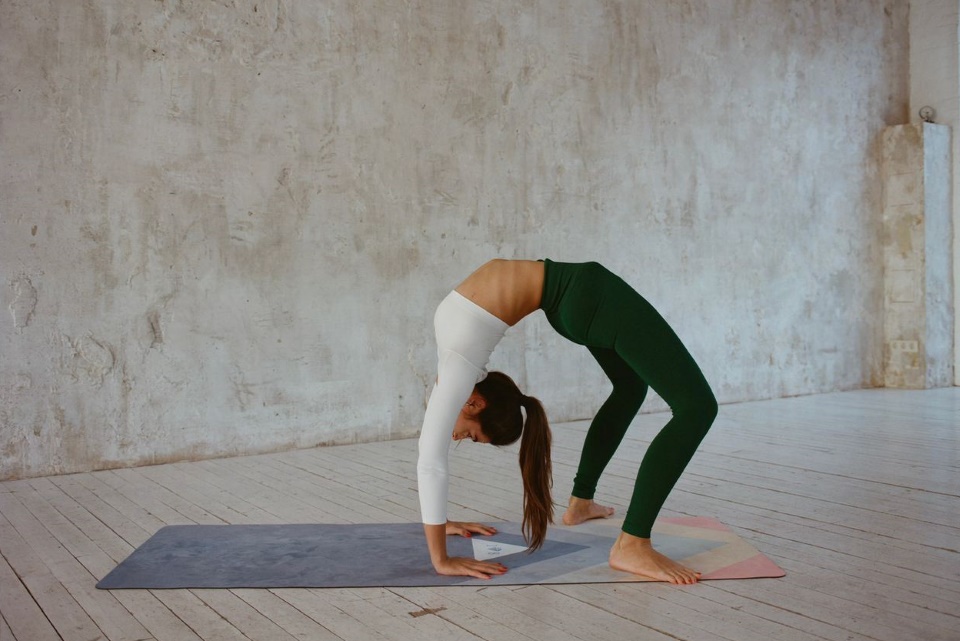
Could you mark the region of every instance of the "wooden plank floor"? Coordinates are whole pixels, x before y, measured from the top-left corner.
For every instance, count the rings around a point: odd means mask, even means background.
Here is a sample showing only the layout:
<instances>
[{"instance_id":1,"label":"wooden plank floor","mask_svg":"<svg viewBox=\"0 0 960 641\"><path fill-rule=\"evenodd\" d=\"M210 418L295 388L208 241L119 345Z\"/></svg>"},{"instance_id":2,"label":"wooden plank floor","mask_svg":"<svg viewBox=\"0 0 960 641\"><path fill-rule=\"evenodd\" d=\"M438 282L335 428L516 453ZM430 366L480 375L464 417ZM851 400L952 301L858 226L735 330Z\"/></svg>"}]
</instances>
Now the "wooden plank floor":
<instances>
[{"instance_id":1,"label":"wooden plank floor","mask_svg":"<svg viewBox=\"0 0 960 641\"><path fill-rule=\"evenodd\" d=\"M960 388L917 392L872 390L723 406L716 424L665 507L664 516L701 515L718 517L788 570L784 579L708 582L686 587L646 584L433 588L429 589L97 591L94 583L163 525L189 523L416 522L415 440L348 446L4 482L0 488L0 640L236 640L240 641L449 639L587 641L634 639L750 641L960 639ZM521 499L515 447L500 449L464 442L452 451L451 518L493 521L520 519ZM667 415L639 416L601 483L597 497L623 514L641 454ZM566 501L586 422L554 425L556 499Z\"/></svg>"}]
</instances>

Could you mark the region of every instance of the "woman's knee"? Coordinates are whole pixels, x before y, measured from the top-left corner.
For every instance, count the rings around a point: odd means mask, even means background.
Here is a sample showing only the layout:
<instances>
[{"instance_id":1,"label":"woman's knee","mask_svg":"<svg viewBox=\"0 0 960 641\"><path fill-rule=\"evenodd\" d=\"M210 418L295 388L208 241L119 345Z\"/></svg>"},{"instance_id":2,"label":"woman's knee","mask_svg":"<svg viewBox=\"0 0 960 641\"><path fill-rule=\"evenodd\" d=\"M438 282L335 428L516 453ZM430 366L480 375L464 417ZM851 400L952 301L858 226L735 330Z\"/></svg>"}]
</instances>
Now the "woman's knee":
<instances>
[{"instance_id":1,"label":"woman's knee","mask_svg":"<svg viewBox=\"0 0 960 641\"><path fill-rule=\"evenodd\" d=\"M705 435L712 425L718 413L718 403L712 391L708 388L706 392L698 403L698 413L699 417L698 424L702 435Z\"/></svg>"},{"instance_id":2,"label":"woman's knee","mask_svg":"<svg viewBox=\"0 0 960 641\"><path fill-rule=\"evenodd\" d=\"M700 433L705 434L713 423L718 413L718 403L712 391L707 385L704 388L688 395L682 401L671 406L674 416L681 416L688 425L695 426Z\"/></svg>"},{"instance_id":3,"label":"woman's knee","mask_svg":"<svg viewBox=\"0 0 960 641\"><path fill-rule=\"evenodd\" d=\"M712 424L718 414L719 406L714 394L708 387L702 401L702 411L709 424Z\"/></svg>"}]
</instances>

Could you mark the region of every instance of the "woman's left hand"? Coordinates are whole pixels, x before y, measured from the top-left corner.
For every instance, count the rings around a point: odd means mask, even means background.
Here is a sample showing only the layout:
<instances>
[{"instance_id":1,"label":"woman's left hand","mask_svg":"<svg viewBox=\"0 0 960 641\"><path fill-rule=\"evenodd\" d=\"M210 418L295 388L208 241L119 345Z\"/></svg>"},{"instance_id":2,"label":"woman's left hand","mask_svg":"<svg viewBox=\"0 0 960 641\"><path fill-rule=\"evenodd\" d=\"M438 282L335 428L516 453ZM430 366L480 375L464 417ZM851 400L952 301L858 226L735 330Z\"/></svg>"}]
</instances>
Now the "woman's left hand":
<instances>
[{"instance_id":1,"label":"woman's left hand","mask_svg":"<svg viewBox=\"0 0 960 641\"><path fill-rule=\"evenodd\" d=\"M469 538L473 533L483 535L491 535L496 534L497 530L493 527L484 525L479 523L447 521L446 526L446 535L458 535Z\"/></svg>"}]
</instances>

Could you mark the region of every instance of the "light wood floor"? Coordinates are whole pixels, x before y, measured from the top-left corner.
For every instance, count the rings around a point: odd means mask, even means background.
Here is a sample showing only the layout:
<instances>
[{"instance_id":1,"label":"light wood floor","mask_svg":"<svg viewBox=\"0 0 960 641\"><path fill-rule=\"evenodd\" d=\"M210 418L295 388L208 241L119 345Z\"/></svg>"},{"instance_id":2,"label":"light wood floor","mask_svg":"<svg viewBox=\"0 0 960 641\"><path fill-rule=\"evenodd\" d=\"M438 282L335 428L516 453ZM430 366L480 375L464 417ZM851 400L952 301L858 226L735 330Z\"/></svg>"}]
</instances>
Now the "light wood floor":
<instances>
[{"instance_id":1,"label":"light wood floor","mask_svg":"<svg viewBox=\"0 0 960 641\"><path fill-rule=\"evenodd\" d=\"M390 522L419 520L415 487L415 440L378 443L0 483L0 640L291 640L534 639L595 641L632 639L761 641L874 639L886 641L960 639L960 388L919 392L873 390L723 406L716 424L665 507L664 515L717 516L789 572L783 579L706 582L686 587L646 584L439 588L435 589L97 591L93 584L163 525L185 523ZM453 519L519 520L521 502L515 452L465 442L451 452ZM597 494L622 514L645 446L667 415L639 416ZM566 501L586 423L554 425L556 499Z\"/></svg>"}]
</instances>

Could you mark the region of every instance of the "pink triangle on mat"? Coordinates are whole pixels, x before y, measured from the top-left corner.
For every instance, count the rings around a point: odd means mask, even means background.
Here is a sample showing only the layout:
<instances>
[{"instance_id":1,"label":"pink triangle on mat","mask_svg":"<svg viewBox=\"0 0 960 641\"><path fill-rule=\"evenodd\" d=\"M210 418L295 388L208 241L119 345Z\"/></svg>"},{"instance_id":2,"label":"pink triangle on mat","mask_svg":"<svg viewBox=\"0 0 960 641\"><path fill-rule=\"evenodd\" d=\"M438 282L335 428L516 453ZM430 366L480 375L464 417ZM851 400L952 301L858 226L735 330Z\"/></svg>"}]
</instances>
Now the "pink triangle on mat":
<instances>
[{"instance_id":1,"label":"pink triangle on mat","mask_svg":"<svg viewBox=\"0 0 960 641\"><path fill-rule=\"evenodd\" d=\"M763 554L758 554L752 557L703 575L700 580L756 578L776 578L785 576L785 572Z\"/></svg>"}]
</instances>

